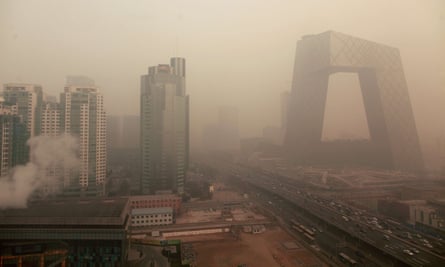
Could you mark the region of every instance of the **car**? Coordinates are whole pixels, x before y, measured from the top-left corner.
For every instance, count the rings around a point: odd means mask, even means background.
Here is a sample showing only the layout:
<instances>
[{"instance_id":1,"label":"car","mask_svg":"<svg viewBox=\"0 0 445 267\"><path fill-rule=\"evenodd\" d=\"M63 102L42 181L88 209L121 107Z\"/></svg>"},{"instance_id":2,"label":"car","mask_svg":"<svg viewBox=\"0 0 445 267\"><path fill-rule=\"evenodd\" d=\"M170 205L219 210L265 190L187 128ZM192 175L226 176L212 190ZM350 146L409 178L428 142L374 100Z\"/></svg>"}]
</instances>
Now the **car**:
<instances>
[{"instance_id":1,"label":"car","mask_svg":"<svg viewBox=\"0 0 445 267\"><path fill-rule=\"evenodd\" d=\"M412 256L414 255L410 250L406 249L403 250L404 253L409 255Z\"/></svg>"},{"instance_id":2,"label":"car","mask_svg":"<svg viewBox=\"0 0 445 267\"><path fill-rule=\"evenodd\" d=\"M383 235L384 239L388 241L390 240L390 237L387 235Z\"/></svg>"},{"instance_id":3,"label":"car","mask_svg":"<svg viewBox=\"0 0 445 267\"><path fill-rule=\"evenodd\" d=\"M413 253L418 254L420 251L418 249L414 248L410 248L410 251L415 252Z\"/></svg>"}]
</instances>

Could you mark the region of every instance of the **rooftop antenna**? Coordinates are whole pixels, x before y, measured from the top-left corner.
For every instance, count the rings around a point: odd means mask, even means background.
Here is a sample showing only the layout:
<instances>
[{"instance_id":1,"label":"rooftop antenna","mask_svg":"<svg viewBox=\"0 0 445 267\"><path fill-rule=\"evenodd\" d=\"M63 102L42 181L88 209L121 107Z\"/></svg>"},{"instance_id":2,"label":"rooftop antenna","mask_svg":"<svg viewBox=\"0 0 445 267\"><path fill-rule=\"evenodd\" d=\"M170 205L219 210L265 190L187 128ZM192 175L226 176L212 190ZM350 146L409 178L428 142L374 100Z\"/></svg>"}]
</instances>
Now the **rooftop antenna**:
<instances>
[{"instance_id":1,"label":"rooftop antenna","mask_svg":"<svg viewBox=\"0 0 445 267\"><path fill-rule=\"evenodd\" d=\"M179 57L179 29L180 23L182 19L182 16L180 11L179 0L177 3L177 8L176 25L175 50L174 55L175 53L175 57Z\"/></svg>"}]
</instances>

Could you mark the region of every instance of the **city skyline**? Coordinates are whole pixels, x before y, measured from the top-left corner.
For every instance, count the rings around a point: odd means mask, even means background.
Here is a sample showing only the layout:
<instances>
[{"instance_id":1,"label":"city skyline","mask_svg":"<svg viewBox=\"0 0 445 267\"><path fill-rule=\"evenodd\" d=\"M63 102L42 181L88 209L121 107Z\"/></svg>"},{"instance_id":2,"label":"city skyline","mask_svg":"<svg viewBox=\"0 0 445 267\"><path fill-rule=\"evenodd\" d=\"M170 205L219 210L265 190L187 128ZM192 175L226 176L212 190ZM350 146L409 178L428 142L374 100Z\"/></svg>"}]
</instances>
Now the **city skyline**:
<instances>
[{"instance_id":1,"label":"city skyline","mask_svg":"<svg viewBox=\"0 0 445 267\"><path fill-rule=\"evenodd\" d=\"M104 5L97 3L80 4L19 1L2 1L1 11L0 36L2 40L0 83L19 81L27 81L41 84L49 94L57 94L64 85L64 75L69 74L81 74L93 77L102 88L107 102L107 113L113 115L127 114L134 115L139 114L138 100L139 94L138 73L143 73L147 65L154 65L170 56L180 56L188 59L188 92L195 97L191 107L191 141L196 144L203 125L209 123L216 114L213 106L234 105L240 107L240 137L251 137L260 134L264 125L273 125L279 118L279 92L290 89L294 54L295 42L305 34L335 30L399 48L402 56L409 90L413 100L413 109L423 147L429 146L445 129L445 125L434 120L434 114L444 112L445 91L443 87L445 63L440 59L444 57L444 1L427 1L421 4L414 1L395 1L390 5L375 2L353 3L344 8L335 1L321 4L310 1L285 1L280 5L266 2L248 1L230 1L206 3L194 0L188 4L172 1L126 5L115 3ZM30 30L36 27L48 30L37 34ZM254 92L256 103L247 103ZM342 84L351 85L347 78ZM255 116L263 111L263 117ZM45 61L45 68L39 67ZM230 23L223 18L231 18ZM202 13L196 10L209 10Z\"/></svg>"},{"instance_id":2,"label":"city skyline","mask_svg":"<svg viewBox=\"0 0 445 267\"><path fill-rule=\"evenodd\" d=\"M0 266L132 266L136 267L281 266L445 266L445 0L352 1L348 0L284 0L280 1L236 0L151 0L119 1L97 0L0 0L0 147Z\"/></svg>"}]
</instances>

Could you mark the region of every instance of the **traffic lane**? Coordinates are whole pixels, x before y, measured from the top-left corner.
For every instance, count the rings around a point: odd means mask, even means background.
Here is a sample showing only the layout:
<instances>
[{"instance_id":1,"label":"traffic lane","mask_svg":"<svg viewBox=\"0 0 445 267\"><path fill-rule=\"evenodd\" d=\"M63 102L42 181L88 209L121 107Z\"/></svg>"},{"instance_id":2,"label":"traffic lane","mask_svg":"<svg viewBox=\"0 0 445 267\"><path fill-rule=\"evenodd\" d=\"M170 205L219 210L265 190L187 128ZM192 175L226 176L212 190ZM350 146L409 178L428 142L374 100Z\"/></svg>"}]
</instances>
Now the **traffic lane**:
<instances>
[{"instance_id":1,"label":"traffic lane","mask_svg":"<svg viewBox=\"0 0 445 267\"><path fill-rule=\"evenodd\" d=\"M278 194L282 195L285 198L301 207L305 207L303 208L309 211L308 206L314 206L312 205L322 206L313 203L309 200L298 195L293 194L289 192L280 192L281 190L276 187L270 186L276 183L264 183L259 186L268 191L273 191ZM339 215L337 211L329 209L323 210L331 215L330 219L337 219L334 223L338 228L348 232L345 222L338 220ZM444 264L445 262L437 258L433 255L426 255L425 259L433 264ZM389 254L401 261L406 261L405 255L398 253L394 253L391 251L382 251ZM319 214L315 214L319 212L311 212L311 213L322 219L327 219L326 216ZM371 245L373 245L376 241L374 236L368 236L367 240L371 240ZM404 241L397 241L400 242Z\"/></svg>"}]
</instances>

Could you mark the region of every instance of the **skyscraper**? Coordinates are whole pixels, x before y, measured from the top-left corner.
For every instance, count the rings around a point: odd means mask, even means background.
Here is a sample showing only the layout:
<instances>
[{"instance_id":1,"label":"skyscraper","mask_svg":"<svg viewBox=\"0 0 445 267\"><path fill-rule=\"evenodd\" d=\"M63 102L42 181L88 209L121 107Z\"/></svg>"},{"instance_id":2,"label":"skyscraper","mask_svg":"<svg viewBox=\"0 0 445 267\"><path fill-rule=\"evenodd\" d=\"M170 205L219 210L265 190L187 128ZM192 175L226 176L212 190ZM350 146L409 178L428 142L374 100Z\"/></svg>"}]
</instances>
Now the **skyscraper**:
<instances>
[{"instance_id":1,"label":"skyscraper","mask_svg":"<svg viewBox=\"0 0 445 267\"><path fill-rule=\"evenodd\" d=\"M43 95L42 89L41 85L31 84L14 83L4 84L4 100L7 102L17 104L18 111L18 115L22 117L22 119L25 124L30 137L36 136L40 134L40 124L41 110Z\"/></svg>"},{"instance_id":2,"label":"skyscraper","mask_svg":"<svg viewBox=\"0 0 445 267\"><path fill-rule=\"evenodd\" d=\"M40 134L41 135L54 137L60 135L60 107L59 103L50 101L46 101L45 103L44 101L41 109Z\"/></svg>"},{"instance_id":3,"label":"skyscraper","mask_svg":"<svg viewBox=\"0 0 445 267\"><path fill-rule=\"evenodd\" d=\"M26 142L29 136L25 125L18 114L18 110L17 105L4 102L3 97L0 100L0 176L8 175L11 169L15 166L21 164L25 164L28 160L28 147L26 146Z\"/></svg>"},{"instance_id":4,"label":"skyscraper","mask_svg":"<svg viewBox=\"0 0 445 267\"><path fill-rule=\"evenodd\" d=\"M47 97L48 100L43 102L41 110L40 132L40 136L55 137L60 136L61 132L60 122L61 120L60 115L61 113L60 108L60 104L56 102L55 97ZM64 166L61 164L49 165L45 170L41 170L40 176L41 182L41 186L38 191L39 194L44 197L45 196L62 192L63 188L63 182Z\"/></svg>"},{"instance_id":5,"label":"skyscraper","mask_svg":"<svg viewBox=\"0 0 445 267\"><path fill-rule=\"evenodd\" d=\"M143 194L152 194L159 190L172 190L182 195L184 188L184 183L188 162L189 138L189 98L186 94L185 81L185 59L181 58L171 58L171 65L161 64L157 66L149 67L148 74L141 77L141 153L142 165L140 185Z\"/></svg>"},{"instance_id":6,"label":"skyscraper","mask_svg":"<svg viewBox=\"0 0 445 267\"><path fill-rule=\"evenodd\" d=\"M61 122L60 126L63 133L70 134L77 137L79 141L79 154L80 166L77 170L65 171L64 186L80 186L80 190L84 192L88 190L92 194L100 195L104 193L104 186L106 174L106 115L104 110L103 97L98 88L94 86L80 86L73 85L66 86L60 98L61 112Z\"/></svg>"},{"instance_id":7,"label":"skyscraper","mask_svg":"<svg viewBox=\"0 0 445 267\"><path fill-rule=\"evenodd\" d=\"M337 32L329 31L316 35L305 36L298 42L296 53L292 88L285 144L293 159L302 163L330 163L341 158L339 151L345 151L345 158L356 159L360 156L370 164L385 168L408 170L423 170L423 162L415 123L400 56L398 49ZM352 147L345 149L321 142L322 131L328 84L330 75L337 72L352 72L358 75L366 113L371 140L363 146L356 148L359 153L351 153Z\"/></svg>"}]
</instances>

